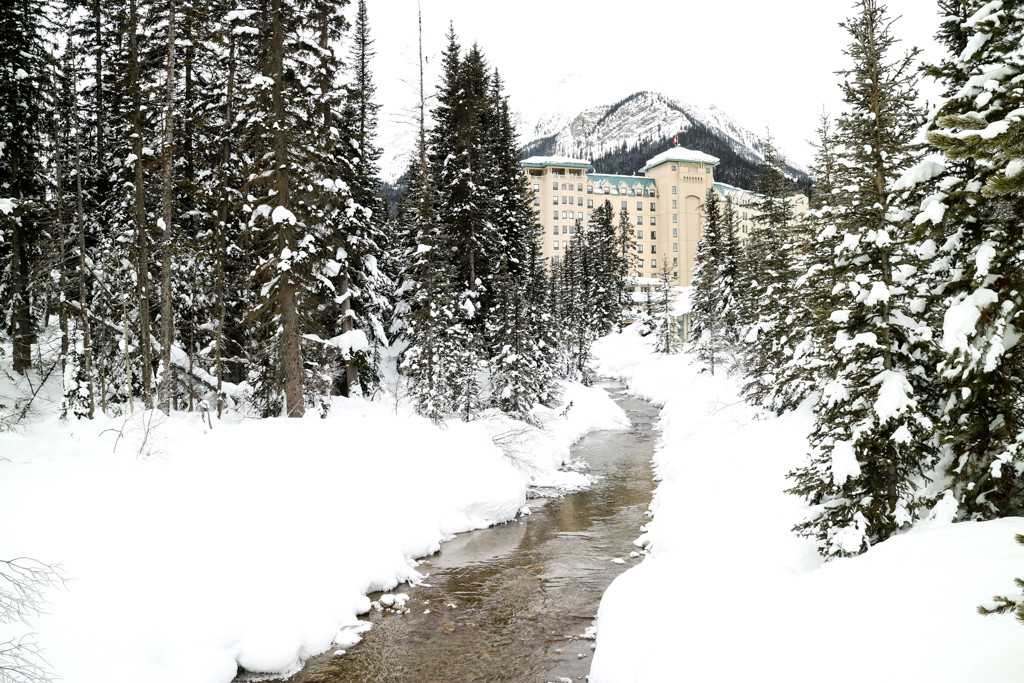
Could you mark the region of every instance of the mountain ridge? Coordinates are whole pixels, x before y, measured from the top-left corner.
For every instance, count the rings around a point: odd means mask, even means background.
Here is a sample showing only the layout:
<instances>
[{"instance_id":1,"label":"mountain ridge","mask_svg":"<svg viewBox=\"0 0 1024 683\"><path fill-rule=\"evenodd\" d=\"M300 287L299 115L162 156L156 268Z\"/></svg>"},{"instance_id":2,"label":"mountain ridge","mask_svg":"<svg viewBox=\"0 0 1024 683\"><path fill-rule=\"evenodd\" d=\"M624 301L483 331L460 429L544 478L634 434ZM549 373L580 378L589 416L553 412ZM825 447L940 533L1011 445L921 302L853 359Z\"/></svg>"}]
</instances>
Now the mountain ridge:
<instances>
[{"instance_id":1,"label":"mountain ridge","mask_svg":"<svg viewBox=\"0 0 1024 683\"><path fill-rule=\"evenodd\" d=\"M679 102L657 92L639 91L612 104L590 107L571 117L550 116L543 118L534 126L533 138L523 146L522 156L568 156L591 160L597 172L631 175L637 173L647 159L668 148L678 133L678 145L718 156L722 160L716 171L716 180L752 190L757 164L764 160L765 140L741 126L725 113L713 106L704 108ZM811 180L805 169L795 163L787 163L788 174L799 189L809 188Z\"/></svg>"}]
</instances>

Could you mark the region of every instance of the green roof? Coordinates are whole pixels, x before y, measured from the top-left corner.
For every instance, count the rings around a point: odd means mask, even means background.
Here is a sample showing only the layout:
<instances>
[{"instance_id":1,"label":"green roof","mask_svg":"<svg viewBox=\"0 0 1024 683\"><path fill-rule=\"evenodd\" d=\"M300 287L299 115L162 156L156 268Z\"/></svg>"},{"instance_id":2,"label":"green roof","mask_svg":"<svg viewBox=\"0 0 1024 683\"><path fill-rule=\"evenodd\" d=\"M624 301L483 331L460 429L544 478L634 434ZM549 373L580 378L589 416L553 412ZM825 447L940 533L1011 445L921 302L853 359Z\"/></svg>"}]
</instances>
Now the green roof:
<instances>
[{"instance_id":1,"label":"green roof","mask_svg":"<svg viewBox=\"0 0 1024 683\"><path fill-rule=\"evenodd\" d=\"M607 183L616 188L625 183L629 189L634 189L637 185L641 185L645 190L656 189L656 183L654 179L649 178L642 176L633 176L602 174L588 174L587 180L595 185Z\"/></svg>"}]
</instances>

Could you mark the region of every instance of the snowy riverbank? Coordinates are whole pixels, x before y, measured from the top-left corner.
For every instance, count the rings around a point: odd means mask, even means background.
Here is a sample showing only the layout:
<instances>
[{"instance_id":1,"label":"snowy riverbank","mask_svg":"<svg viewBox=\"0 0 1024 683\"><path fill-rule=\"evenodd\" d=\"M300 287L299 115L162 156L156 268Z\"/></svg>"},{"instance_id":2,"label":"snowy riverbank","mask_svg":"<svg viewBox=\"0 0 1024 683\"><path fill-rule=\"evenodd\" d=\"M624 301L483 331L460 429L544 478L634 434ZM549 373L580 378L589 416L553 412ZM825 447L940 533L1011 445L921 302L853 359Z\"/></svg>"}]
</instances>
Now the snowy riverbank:
<instances>
[{"instance_id":1,"label":"snowy riverbank","mask_svg":"<svg viewBox=\"0 0 1024 683\"><path fill-rule=\"evenodd\" d=\"M777 417L761 413L739 400L735 379L698 373L688 356L657 357L640 337L628 332L601 340L595 348L600 374L621 377L636 394L662 405L660 443L654 459L659 483L652 506L654 516L642 538L651 542L651 554L616 580L604 595L598 618L598 638L590 683L614 683L679 680L722 681L785 680L793 683L863 681L1016 683L1024 679L1024 628L1010 616L979 617L976 606L1013 590L1013 577L1024 575L1024 549L1015 543L1013 534L1024 533L1024 518L950 525L940 519L878 545L860 557L820 564L811 542L796 538L789 530L806 509L800 499L784 494L786 472L801 462L812 423L809 411Z\"/></svg>"},{"instance_id":2,"label":"snowy riverbank","mask_svg":"<svg viewBox=\"0 0 1024 683\"><path fill-rule=\"evenodd\" d=\"M434 552L452 534L510 520L524 505L527 486L579 486L585 476L557 470L568 457L568 446L589 430L625 427L626 417L602 389L571 385L563 397L573 408L542 411L543 433L497 415L471 423L450 423L446 430L384 402L339 399L328 419L215 421L211 431L195 413L156 419L148 430L141 411L130 420L46 421L0 435L0 559L24 556L61 565L67 588L48 591L47 613L31 622L55 674L72 683L228 683L239 665L258 672L294 671L300 659L356 637L357 615L369 609L368 590L386 590L418 576L415 559ZM0 643L12 633L5 625Z\"/></svg>"}]
</instances>

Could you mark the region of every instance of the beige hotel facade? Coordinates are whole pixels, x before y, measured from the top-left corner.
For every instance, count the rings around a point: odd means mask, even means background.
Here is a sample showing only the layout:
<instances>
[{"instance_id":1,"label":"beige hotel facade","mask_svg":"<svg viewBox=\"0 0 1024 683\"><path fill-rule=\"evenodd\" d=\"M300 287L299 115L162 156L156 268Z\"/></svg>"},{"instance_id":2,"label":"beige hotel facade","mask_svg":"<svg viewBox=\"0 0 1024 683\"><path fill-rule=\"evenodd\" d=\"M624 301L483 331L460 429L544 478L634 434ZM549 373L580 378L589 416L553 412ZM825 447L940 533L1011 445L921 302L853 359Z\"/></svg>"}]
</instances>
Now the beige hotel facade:
<instances>
[{"instance_id":1,"label":"beige hotel facade","mask_svg":"<svg viewBox=\"0 0 1024 683\"><path fill-rule=\"evenodd\" d=\"M720 160L701 152L675 147L650 159L637 176L595 174L589 161L559 157L531 157L521 163L533 191L533 205L542 229L539 238L546 263L558 263L573 235L577 219L586 225L594 209L609 200L617 216L627 209L633 229L635 253L632 275L645 278L658 278L665 258L677 285L690 286L695 255L702 231L702 207L708 191L714 189L723 199L730 198L735 208L737 237L744 243L753 227L754 210L751 205L753 194L739 188L714 182L713 170ZM806 197L797 194L794 199L798 215L807 210Z\"/></svg>"}]
</instances>

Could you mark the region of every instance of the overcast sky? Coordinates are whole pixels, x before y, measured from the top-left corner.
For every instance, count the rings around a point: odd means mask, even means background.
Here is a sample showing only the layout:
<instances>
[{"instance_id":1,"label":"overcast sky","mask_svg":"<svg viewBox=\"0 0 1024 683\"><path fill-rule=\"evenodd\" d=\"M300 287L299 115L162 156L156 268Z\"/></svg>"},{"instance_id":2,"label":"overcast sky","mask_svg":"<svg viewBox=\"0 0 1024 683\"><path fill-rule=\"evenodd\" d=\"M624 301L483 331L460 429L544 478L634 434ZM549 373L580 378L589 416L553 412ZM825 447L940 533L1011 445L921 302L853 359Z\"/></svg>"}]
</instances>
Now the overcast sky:
<instances>
[{"instance_id":1,"label":"overcast sky","mask_svg":"<svg viewBox=\"0 0 1024 683\"><path fill-rule=\"evenodd\" d=\"M611 104L639 90L654 90L686 103L716 105L743 126L761 135L769 125L782 150L797 163L807 164L813 155L808 145L823 107L832 115L842 108L834 71L849 65L842 51L850 41L838 23L853 12L851 0L734 0L730 2L671 0L569 2L565 1L489 2L485 0L422 0L424 48L430 64L427 93L435 92L437 59L444 47L448 22L452 21L463 48L478 42L490 64L501 71L512 108L531 122L550 112L574 114L592 105ZM380 141L386 146L400 128L412 128L409 112L417 98L417 0L367 0L377 56L372 67L383 109ZM903 49L917 45L932 59L941 56L933 41L938 19L934 0L889 0L889 15L902 18L893 27ZM521 129L522 142L529 141L531 131Z\"/></svg>"}]
</instances>

